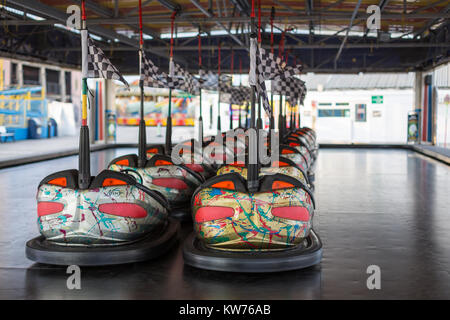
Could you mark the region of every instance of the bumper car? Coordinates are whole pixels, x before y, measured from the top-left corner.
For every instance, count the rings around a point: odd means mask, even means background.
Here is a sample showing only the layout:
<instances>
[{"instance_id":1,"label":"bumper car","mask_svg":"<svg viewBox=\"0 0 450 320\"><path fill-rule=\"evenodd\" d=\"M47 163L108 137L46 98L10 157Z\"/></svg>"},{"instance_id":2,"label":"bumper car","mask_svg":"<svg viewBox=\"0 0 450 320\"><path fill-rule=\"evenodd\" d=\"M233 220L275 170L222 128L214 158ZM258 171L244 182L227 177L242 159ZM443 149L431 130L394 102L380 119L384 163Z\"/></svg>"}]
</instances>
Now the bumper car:
<instances>
[{"instance_id":1,"label":"bumper car","mask_svg":"<svg viewBox=\"0 0 450 320\"><path fill-rule=\"evenodd\" d=\"M163 195L169 202L171 209L170 216L183 221L190 219L189 201L194 191L205 179L203 175L213 169L207 170L204 164L198 165L194 163L190 164L175 164L170 155L172 146L171 139L171 125L166 126L166 142L165 146L162 145L146 146L145 122L142 117L140 122L139 131L139 142L138 155L134 154L125 155L112 160L108 166L109 170L120 172L125 172L132 175L142 184L149 189L157 191ZM167 119L167 124L171 123L170 110L170 102L169 105L169 115ZM141 113L143 117L143 109Z\"/></svg>"},{"instance_id":2,"label":"bumper car","mask_svg":"<svg viewBox=\"0 0 450 320\"><path fill-rule=\"evenodd\" d=\"M318 147L316 143L315 133L311 129L305 128L295 129L295 122L294 118L291 118L291 125L292 129L283 137L282 142L283 143L298 150L306 159L308 166L308 173L313 181L314 175L315 163L318 153Z\"/></svg>"},{"instance_id":3,"label":"bumper car","mask_svg":"<svg viewBox=\"0 0 450 320\"><path fill-rule=\"evenodd\" d=\"M182 220L190 219L189 202L194 191L205 179L201 175L183 164L174 164L170 156L159 154L153 156L142 166L138 166L138 156L134 154L130 154L112 160L108 167L110 170L129 173L135 175L140 182L147 188L160 192L169 202L171 209L170 216Z\"/></svg>"},{"instance_id":4,"label":"bumper car","mask_svg":"<svg viewBox=\"0 0 450 320\"><path fill-rule=\"evenodd\" d=\"M185 264L204 269L233 272L275 272L293 270L312 266L321 262L322 250L321 241L312 228L312 220L314 212L314 200L311 190L299 180L282 174L265 175L259 178L259 189L255 192L250 192L246 186L247 181L237 172L217 176L209 180L198 189L192 198L194 229L194 233L187 238L183 248L183 255Z\"/></svg>"},{"instance_id":5,"label":"bumper car","mask_svg":"<svg viewBox=\"0 0 450 320\"><path fill-rule=\"evenodd\" d=\"M170 114L171 102L169 102L169 115L167 118L166 137L166 141L165 145L155 145L146 147L146 136L145 132L146 128L143 118L143 109L141 106L141 119L139 129L139 142L138 155L134 154L125 155L112 160L108 166L109 170L120 172L125 172L132 175L147 188L158 191L168 200L171 208L170 216L179 220L184 221L191 219L191 214L189 208L190 199L194 191L199 185L205 181L205 176L210 176L212 170L205 164L189 163L192 158L189 154L181 155L180 159L189 157L188 164L175 164L170 156L172 146L171 137L172 133L171 126L171 118Z\"/></svg>"},{"instance_id":6,"label":"bumper car","mask_svg":"<svg viewBox=\"0 0 450 320\"><path fill-rule=\"evenodd\" d=\"M314 161L317 157L318 153L318 147L314 138L309 134L305 132L299 131L295 131L297 132L290 133L284 140L285 143L295 147L300 147L297 149L302 150L302 146L308 153L312 158Z\"/></svg>"},{"instance_id":7,"label":"bumper car","mask_svg":"<svg viewBox=\"0 0 450 320\"><path fill-rule=\"evenodd\" d=\"M314 178L313 173L312 167L314 163L313 159L307 148L300 142L295 144L299 146L296 148L293 146L283 144L279 145L278 149L280 157L286 158L293 162L294 165L299 167L299 169L308 174L309 179ZM237 162L238 157L237 155L241 154L245 154L245 157L249 157L246 152L248 146L243 145L239 147L235 148L235 154L233 158L235 165ZM261 136L266 140L265 145L267 148L270 144L270 140L267 133ZM222 173L227 172L227 166L220 166L218 170L218 174ZM240 138L235 142L240 142L245 141L244 139ZM263 171L267 169L264 165L261 170ZM242 162L238 165L242 168ZM246 170L244 165L243 170Z\"/></svg>"},{"instance_id":8,"label":"bumper car","mask_svg":"<svg viewBox=\"0 0 450 320\"><path fill-rule=\"evenodd\" d=\"M260 175L268 175L278 173L290 176L300 180L312 190L314 190L314 186L311 179L315 178L313 177L308 169L309 167L309 163L306 157L296 149L293 147L281 145L279 149L280 153L278 161L272 162L267 165L260 165ZM247 167L245 166L245 162L239 161L235 156L235 160L232 164L222 165L217 171L217 175L219 175L236 172L245 178L247 177ZM245 159L249 159L247 155Z\"/></svg>"},{"instance_id":9,"label":"bumper car","mask_svg":"<svg viewBox=\"0 0 450 320\"><path fill-rule=\"evenodd\" d=\"M226 162L226 158L227 159L233 158L235 154L233 150L227 147L226 142L226 138L221 141L213 140L206 145L203 149L203 156L206 161L211 164L214 169L216 169L221 165Z\"/></svg>"},{"instance_id":10,"label":"bumper car","mask_svg":"<svg viewBox=\"0 0 450 320\"><path fill-rule=\"evenodd\" d=\"M299 180L311 190L314 190L314 186L309 182L309 178L305 171L300 166L290 159L281 156L278 160L268 165L261 165L259 174L262 176L266 175L281 174L289 176ZM248 170L244 163L237 161L234 164L224 165L218 169L217 174L218 176L230 173L238 173L245 179L247 179L247 174Z\"/></svg>"},{"instance_id":11,"label":"bumper car","mask_svg":"<svg viewBox=\"0 0 450 320\"><path fill-rule=\"evenodd\" d=\"M89 131L87 115L87 76L94 77L85 69L89 62L93 67L99 68L103 65L114 71L104 75L110 78L114 76L128 85L118 71L88 37L85 18L85 6L83 0L82 5L83 15L81 35L83 56L82 67L82 124L80 130L79 170L66 170L49 175L40 182L37 195L37 221L41 235L27 242L26 247L26 257L36 262L57 265L78 265L87 266L121 264L142 261L157 257L170 249L176 243L179 223L169 217L169 203L159 192L152 190L137 182L134 176L119 172L104 170L93 178L90 173L90 160ZM87 54L89 47L97 54L97 59Z\"/></svg>"},{"instance_id":12,"label":"bumper car","mask_svg":"<svg viewBox=\"0 0 450 320\"><path fill-rule=\"evenodd\" d=\"M145 55L141 46L140 55L140 65L141 75L140 79L141 99L139 134L139 142L138 155L132 154L119 157L111 161L108 167L111 171L126 172L135 176L145 187L160 192L169 202L171 209L170 216L182 220L187 220L191 218L189 206L190 199L194 191L205 179L202 175L206 171L204 165L188 164L175 164L170 156L172 152L172 89L186 89L184 79L179 78L176 82L170 77L158 71L151 74L146 73L143 69L147 68L157 68ZM167 123L166 128L166 138L165 145L147 146L146 139L143 103L144 91L144 86L153 86L155 85L168 87L169 91ZM175 78L175 73L171 46L170 65L170 73ZM176 11L172 15L172 36ZM177 77L181 76L177 73Z\"/></svg>"},{"instance_id":13,"label":"bumper car","mask_svg":"<svg viewBox=\"0 0 450 320\"><path fill-rule=\"evenodd\" d=\"M28 259L41 263L59 265L107 265L128 263L142 261L157 257L169 250L177 241L179 224L168 217L169 207L167 200L158 192L150 190L139 183L132 176L122 173L106 170L91 179L88 188L80 189L78 184L79 176L78 170L66 170L49 175L40 182L37 194L38 227L41 235L27 242L26 253Z\"/></svg>"},{"instance_id":14,"label":"bumper car","mask_svg":"<svg viewBox=\"0 0 450 320\"><path fill-rule=\"evenodd\" d=\"M239 162L234 166L224 166L218 175L206 181L194 193L191 202L194 227L194 231L185 241L183 248L183 257L186 264L197 268L228 272L278 272L306 268L320 263L322 255L322 243L313 229L314 204L314 196L307 183L307 177L297 165L286 158L286 170L299 169L300 177L294 177L275 171L281 169L265 169L274 171L264 173L262 166L258 162L247 164L245 169ZM252 86L250 127L258 132L255 122L255 95L256 87ZM257 70L257 54L256 36L252 33L251 60L252 70ZM248 149L258 153L258 142L250 139ZM254 32L254 18L252 17L251 25ZM265 89L258 93L266 95ZM256 74L251 75L256 80Z\"/></svg>"},{"instance_id":15,"label":"bumper car","mask_svg":"<svg viewBox=\"0 0 450 320\"><path fill-rule=\"evenodd\" d=\"M308 172L313 182L314 178L314 175L316 163L316 161L318 154L318 149L313 149L316 147L311 147L310 145L305 143L304 139L300 139L297 137L292 137L292 136L285 139L286 146L287 145L296 150L305 157L306 161L308 165Z\"/></svg>"},{"instance_id":16,"label":"bumper car","mask_svg":"<svg viewBox=\"0 0 450 320\"><path fill-rule=\"evenodd\" d=\"M204 142L202 147L196 145L194 138L180 143L181 147L178 153L179 155L179 160L187 167L199 174L205 179L207 179L215 175L215 167L214 163L211 163L211 160L203 156L202 149L208 145ZM147 155L149 159L154 155L158 153L164 153L164 151L154 153L158 149L164 150L162 146L159 146L156 148L154 146L147 149Z\"/></svg>"}]
</instances>

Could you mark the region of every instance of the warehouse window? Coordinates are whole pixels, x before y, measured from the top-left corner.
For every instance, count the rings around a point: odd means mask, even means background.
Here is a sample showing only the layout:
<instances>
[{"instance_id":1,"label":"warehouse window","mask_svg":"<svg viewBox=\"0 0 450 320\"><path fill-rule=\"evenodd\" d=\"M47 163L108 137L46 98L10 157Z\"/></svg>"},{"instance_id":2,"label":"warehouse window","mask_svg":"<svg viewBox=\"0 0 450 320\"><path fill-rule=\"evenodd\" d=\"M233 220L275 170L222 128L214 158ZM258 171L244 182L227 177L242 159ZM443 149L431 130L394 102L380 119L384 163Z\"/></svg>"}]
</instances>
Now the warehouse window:
<instances>
[{"instance_id":1,"label":"warehouse window","mask_svg":"<svg viewBox=\"0 0 450 320\"><path fill-rule=\"evenodd\" d=\"M23 84L26 85L39 85L40 83L40 69L35 67L27 66L23 66Z\"/></svg>"},{"instance_id":2,"label":"warehouse window","mask_svg":"<svg viewBox=\"0 0 450 320\"><path fill-rule=\"evenodd\" d=\"M321 117L349 117L350 114L349 109L319 109L318 112L318 116Z\"/></svg>"},{"instance_id":3,"label":"warehouse window","mask_svg":"<svg viewBox=\"0 0 450 320\"><path fill-rule=\"evenodd\" d=\"M71 92L72 85L71 82L71 72L66 71L65 74L65 87L66 91L65 91L67 96L71 96L72 93Z\"/></svg>"},{"instance_id":4,"label":"warehouse window","mask_svg":"<svg viewBox=\"0 0 450 320\"><path fill-rule=\"evenodd\" d=\"M46 89L48 94L60 94L60 88L59 77L60 73L56 70L46 69Z\"/></svg>"},{"instance_id":5,"label":"warehouse window","mask_svg":"<svg viewBox=\"0 0 450 320\"><path fill-rule=\"evenodd\" d=\"M17 63L11 63L10 81L11 86L12 85L16 85L18 84L17 73Z\"/></svg>"}]
</instances>

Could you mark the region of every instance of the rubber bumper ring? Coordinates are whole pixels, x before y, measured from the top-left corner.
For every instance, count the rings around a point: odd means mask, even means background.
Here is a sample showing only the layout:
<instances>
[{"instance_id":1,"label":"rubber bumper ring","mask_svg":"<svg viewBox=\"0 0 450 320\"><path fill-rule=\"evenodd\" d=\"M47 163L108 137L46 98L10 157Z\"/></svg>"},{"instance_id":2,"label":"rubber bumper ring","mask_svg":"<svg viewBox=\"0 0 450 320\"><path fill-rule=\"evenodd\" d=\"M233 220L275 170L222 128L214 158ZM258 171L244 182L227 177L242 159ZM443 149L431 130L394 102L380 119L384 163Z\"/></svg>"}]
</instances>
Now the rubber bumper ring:
<instances>
[{"instance_id":1,"label":"rubber bumper ring","mask_svg":"<svg viewBox=\"0 0 450 320\"><path fill-rule=\"evenodd\" d=\"M229 272L255 273L280 272L306 268L320 263L322 258L322 244L320 239L312 229L307 239L307 247L300 246L296 248L281 251L240 253L236 252L229 252L207 248L196 238L194 233L191 233L185 241L183 248L183 257L186 264L193 267L209 270Z\"/></svg>"},{"instance_id":2,"label":"rubber bumper ring","mask_svg":"<svg viewBox=\"0 0 450 320\"><path fill-rule=\"evenodd\" d=\"M100 247L66 246L54 244L46 240L44 236L40 236L26 242L26 255L28 259L40 263L54 265L69 265L90 266L113 265L131 263L149 260L157 257L169 251L178 241L178 235L180 227L180 222L169 217L169 221L165 229L157 235L149 236L141 240L127 244L121 244L116 246Z\"/></svg>"}]
</instances>

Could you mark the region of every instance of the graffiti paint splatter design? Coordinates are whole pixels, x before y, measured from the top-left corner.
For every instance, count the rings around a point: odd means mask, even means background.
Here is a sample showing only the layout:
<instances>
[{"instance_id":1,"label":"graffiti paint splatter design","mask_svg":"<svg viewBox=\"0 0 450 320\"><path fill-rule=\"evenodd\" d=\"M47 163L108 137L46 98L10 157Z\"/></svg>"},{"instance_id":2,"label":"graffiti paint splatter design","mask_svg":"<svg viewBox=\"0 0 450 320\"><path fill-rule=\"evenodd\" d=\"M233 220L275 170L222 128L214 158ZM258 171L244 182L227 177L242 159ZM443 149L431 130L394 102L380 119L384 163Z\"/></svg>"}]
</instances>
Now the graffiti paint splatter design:
<instances>
[{"instance_id":1,"label":"graffiti paint splatter design","mask_svg":"<svg viewBox=\"0 0 450 320\"><path fill-rule=\"evenodd\" d=\"M195 195L193 208L194 228L199 239L204 242L206 246L216 249L231 251L257 251L286 249L300 244L309 233L312 227L312 221L314 209L308 194L300 188L292 188L266 192L252 193L245 193L229 190L213 188L205 188ZM196 222L195 217L198 210L203 207L228 207L234 210L234 216L203 222ZM309 220L305 221L285 219L272 215L272 209L280 207L292 207L297 206L306 208L309 214Z\"/></svg>"},{"instance_id":2,"label":"graffiti paint splatter design","mask_svg":"<svg viewBox=\"0 0 450 320\"><path fill-rule=\"evenodd\" d=\"M63 211L53 214L45 215L38 217L38 224L41 234L54 243L76 245L102 245L126 243L139 239L144 235L163 226L168 218L168 212L162 205L149 195L143 192L136 187L129 185L105 187L94 189L78 190L52 185L44 184L39 187L37 195L37 202L56 202L64 205ZM113 203L121 203L136 204L145 209L146 217L136 218L107 214L99 210L100 204L110 204Z\"/></svg>"}]
</instances>

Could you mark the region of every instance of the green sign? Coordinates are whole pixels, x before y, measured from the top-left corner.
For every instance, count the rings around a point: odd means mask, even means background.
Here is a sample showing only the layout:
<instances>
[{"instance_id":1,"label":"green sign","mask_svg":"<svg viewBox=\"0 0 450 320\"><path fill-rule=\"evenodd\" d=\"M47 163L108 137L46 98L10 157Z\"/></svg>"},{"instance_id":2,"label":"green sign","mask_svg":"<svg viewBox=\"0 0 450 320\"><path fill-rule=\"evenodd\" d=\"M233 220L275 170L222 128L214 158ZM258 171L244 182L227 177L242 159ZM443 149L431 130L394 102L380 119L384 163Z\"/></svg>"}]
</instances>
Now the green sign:
<instances>
[{"instance_id":1,"label":"green sign","mask_svg":"<svg viewBox=\"0 0 450 320\"><path fill-rule=\"evenodd\" d=\"M383 96L372 96L372 104L383 104Z\"/></svg>"}]
</instances>

